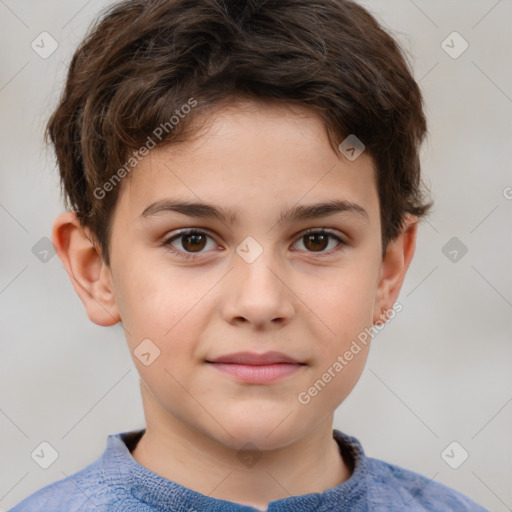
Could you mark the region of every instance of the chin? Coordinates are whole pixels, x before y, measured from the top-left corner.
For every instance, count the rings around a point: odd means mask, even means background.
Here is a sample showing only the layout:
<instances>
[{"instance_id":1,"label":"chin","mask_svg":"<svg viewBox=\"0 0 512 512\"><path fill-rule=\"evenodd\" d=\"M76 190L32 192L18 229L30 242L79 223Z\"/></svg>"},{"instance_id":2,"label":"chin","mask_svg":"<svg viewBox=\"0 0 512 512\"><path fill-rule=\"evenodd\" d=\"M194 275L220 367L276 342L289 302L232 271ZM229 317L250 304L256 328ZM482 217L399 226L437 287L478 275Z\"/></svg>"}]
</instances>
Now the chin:
<instances>
[{"instance_id":1,"label":"chin","mask_svg":"<svg viewBox=\"0 0 512 512\"><path fill-rule=\"evenodd\" d=\"M226 421L227 429L232 436L222 429L219 433L221 438L222 443L236 450L240 450L247 444L253 445L260 450L272 450L282 448L290 444L299 433L296 427L289 420L291 416L284 421L285 415L282 414L278 416L274 415L263 417L249 416L233 418L231 422Z\"/></svg>"}]
</instances>

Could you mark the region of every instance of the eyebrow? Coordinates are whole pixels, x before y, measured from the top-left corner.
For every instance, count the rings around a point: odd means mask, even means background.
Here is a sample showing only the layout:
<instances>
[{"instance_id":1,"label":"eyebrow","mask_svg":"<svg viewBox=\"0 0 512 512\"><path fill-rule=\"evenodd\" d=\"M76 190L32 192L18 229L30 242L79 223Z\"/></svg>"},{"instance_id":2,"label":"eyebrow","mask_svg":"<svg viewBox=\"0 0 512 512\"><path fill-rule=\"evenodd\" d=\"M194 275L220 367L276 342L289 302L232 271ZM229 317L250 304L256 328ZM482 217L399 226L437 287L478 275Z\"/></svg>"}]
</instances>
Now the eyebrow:
<instances>
[{"instance_id":1,"label":"eyebrow","mask_svg":"<svg viewBox=\"0 0 512 512\"><path fill-rule=\"evenodd\" d=\"M151 204L139 215L138 219L142 220L163 212L175 212L184 215L197 218L215 218L225 223L232 224L236 222L237 218L236 211L231 209L225 209L221 207L199 202L193 202L169 199L162 199ZM289 210L282 212L277 220L277 224L286 223L291 223L295 221L308 220L330 216L339 213L350 213L355 214L360 217L368 223L369 216L366 210L361 206L355 203L345 200L332 200L330 201L306 205L297 205Z\"/></svg>"}]
</instances>

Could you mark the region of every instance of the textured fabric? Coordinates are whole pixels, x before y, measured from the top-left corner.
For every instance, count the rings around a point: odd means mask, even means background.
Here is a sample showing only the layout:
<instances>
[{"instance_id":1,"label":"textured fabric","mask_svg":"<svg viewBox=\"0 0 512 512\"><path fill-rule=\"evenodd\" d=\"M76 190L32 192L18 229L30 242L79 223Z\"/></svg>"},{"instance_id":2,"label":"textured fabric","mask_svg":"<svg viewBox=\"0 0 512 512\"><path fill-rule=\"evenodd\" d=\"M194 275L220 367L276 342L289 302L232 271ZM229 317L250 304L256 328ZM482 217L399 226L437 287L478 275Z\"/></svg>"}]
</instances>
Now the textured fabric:
<instances>
[{"instance_id":1,"label":"textured fabric","mask_svg":"<svg viewBox=\"0 0 512 512\"><path fill-rule=\"evenodd\" d=\"M138 463L131 455L131 451L145 430L140 430L109 435L105 452L98 459L82 470L66 478L44 487L15 506L10 512L154 512L158 511L187 512L214 511L219 512L257 512L256 508L204 495L159 476ZM486 510L458 492L409 470L366 456L358 440L335 429L333 433L345 461L353 471L351 477L346 481L321 493L312 493L275 500L268 504L268 512L336 511L357 512L482 512Z\"/></svg>"}]
</instances>

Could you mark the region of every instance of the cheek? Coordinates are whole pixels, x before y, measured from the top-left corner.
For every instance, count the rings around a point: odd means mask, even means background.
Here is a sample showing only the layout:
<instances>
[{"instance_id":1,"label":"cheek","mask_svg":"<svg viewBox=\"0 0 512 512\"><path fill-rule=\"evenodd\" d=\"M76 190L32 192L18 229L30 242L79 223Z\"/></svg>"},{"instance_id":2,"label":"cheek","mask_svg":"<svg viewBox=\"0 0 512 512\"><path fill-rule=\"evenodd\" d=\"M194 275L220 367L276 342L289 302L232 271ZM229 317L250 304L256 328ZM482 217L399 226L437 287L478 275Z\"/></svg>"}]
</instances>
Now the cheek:
<instances>
[{"instance_id":1,"label":"cheek","mask_svg":"<svg viewBox=\"0 0 512 512\"><path fill-rule=\"evenodd\" d=\"M371 339L367 333L372 324L376 271L372 266L362 264L358 266L354 265L350 268L340 269L332 279L326 279L322 294L311 295L315 310L321 312L321 317L328 328L323 329L324 334L315 353L317 360L316 380L312 394L317 388L324 398L315 402L319 410L319 414L324 410L334 409L347 397L357 382L364 368L368 354Z\"/></svg>"},{"instance_id":2,"label":"cheek","mask_svg":"<svg viewBox=\"0 0 512 512\"><path fill-rule=\"evenodd\" d=\"M307 413L310 418L324 418L333 411L337 409L354 388L362 373L368 354L368 346L361 345L354 351L350 350L350 346L345 350L341 350L323 363L318 365L313 377L297 396L298 406L302 411ZM349 361L346 357L347 351L351 353Z\"/></svg>"},{"instance_id":3,"label":"cheek","mask_svg":"<svg viewBox=\"0 0 512 512\"><path fill-rule=\"evenodd\" d=\"M135 268L124 275L121 293L121 316L127 318L127 323L123 322L132 359L141 377L158 396L166 396L171 403L179 398L183 392L180 383L185 383L191 368L197 361L197 347L204 327L202 323L206 315L200 311L206 306L201 299L206 292L199 286L190 287L190 279L175 272L171 274L168 269L153 268L143 272Z\"/></svg>"},{"instance_id":4,"label":"cheek","mask_svg":"<svg viewBox=\"0 0 512 512\"><path fill-rule=\"evenodd\" d=\"M163 343L170 338L177 337L176 333L180 332L180 339L186 326L197 328L201 317L198 314L202 300L214 281L210 278L201 279L196 277L192 280L187 272L162 266L157 264L144 269L138 268L134 265L128 266L123 274L120 292L116 297L121 316L132 340L147 338L153 338Z\"/></svg>"},{"instance_id":5,"label":"cheek","mask_svg":"<svg viewBox=\"0 0 512 512\"><path fill-rule=\"evenodd\" d=\"M333 353L341 351L355 339L360 332L372 325L375 282L372 271L368 269L351 269L338 269L330 275L323 278L321 288L311 288L307 294L301 294L301 298L307 306L305 310L310 320L319 326L317 332L323 341L318 348L322 357L332 357Z\"/></svg>"}]
</instances>

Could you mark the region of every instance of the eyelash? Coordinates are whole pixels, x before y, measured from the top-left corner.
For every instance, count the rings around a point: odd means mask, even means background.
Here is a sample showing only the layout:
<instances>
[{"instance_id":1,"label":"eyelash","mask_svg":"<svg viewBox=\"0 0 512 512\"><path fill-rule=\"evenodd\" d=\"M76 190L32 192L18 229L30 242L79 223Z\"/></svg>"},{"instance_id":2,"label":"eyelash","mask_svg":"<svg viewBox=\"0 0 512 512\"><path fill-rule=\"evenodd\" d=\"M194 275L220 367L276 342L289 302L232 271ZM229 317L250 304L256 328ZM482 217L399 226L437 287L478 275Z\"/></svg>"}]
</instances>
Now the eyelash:
<instances>
[{"instance_id":1,"label":"eyelash","mask_svg":"<svg viewBox=\"0 0 512 512\"><path fill-rule=\"evenodd\" d=\"M164 241L163 244L169 251L182 257L189 260L195 260L201 258L203 253L190 253L179 250L173 247L172 244L175 240L190 234L196 234L205 235L211 238L213 238L208 232L193 228L182 230L172 236ZM314 257L319 257L330 256L335 253L344 249L344 247L350 245L343 240L332 231L325 229L316 229L312 228L302 233L298 238L297 241L311 234L327 235L339 242L339 245L335 248L327 252L315 253L311 251L312 254L319 254Z\"/></svg>"}]
</instances>

